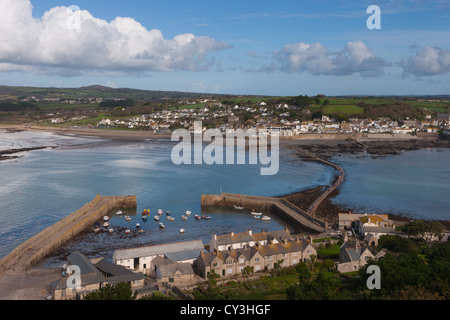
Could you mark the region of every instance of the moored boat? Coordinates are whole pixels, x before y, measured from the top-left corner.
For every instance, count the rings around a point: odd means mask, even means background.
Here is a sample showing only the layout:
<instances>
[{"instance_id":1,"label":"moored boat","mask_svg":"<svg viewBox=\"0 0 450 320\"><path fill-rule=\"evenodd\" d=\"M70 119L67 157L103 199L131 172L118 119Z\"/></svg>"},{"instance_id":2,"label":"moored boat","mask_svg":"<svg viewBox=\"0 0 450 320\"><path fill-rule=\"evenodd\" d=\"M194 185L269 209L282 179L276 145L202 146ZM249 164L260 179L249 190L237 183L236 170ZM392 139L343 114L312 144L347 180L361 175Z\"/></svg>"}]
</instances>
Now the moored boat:
<instances>
[{"instance_id":1,"label":"moored boat","mask_svg":"<svg viewBox=\"0 0 450 320\"><path fill-rule=\"evenodd\" d=\"M182 214L181 218L184 222L185 221L189 218L187 216L183 215Z\"/></svg>"},{"instance_id":2,"label":"moored boat","mask_svg":"<svg viewBox=\"0 0 450 320\"><path fill-rule=\"evenodd\" d=\"M191 215L191 211L187 210L186 212L186 216L187 216Z\"/></svg>"},{"instance_id":3,"label":"moored boat","mask_svg":"<svg viewBox=\"0 0 450 320\"><path fill-rule=\"evenodd\" d=\"M163 214L163 210L161 209L160 209L157 211L158 215L162 215Z\"/></svg>"},{"instance_id":4,"label":"moored boat","mask_svg":"<svg viewBox=\"0 0 450 320\"><path fill-rule=\"evenodd\" d=\"M234 205L234 209L241 210L245 209L244 208L243 206Z\"/></svg>"},{"instance_id":5,"label":"moored boat","mask_svg":"<svg viewBox=\"0 0 450 320\"><path fill-rule=\"evenodd\" d=\"M184 233L185 231L185 229L181 228L180 231L180 233Z\"/></svg>"},{"instance_id":6,"label":"moored boat","mask_svg":"<svg viewBox=\"0 0 450 320\"><path fill-rule=\"evenodd\" d=\"M101 231L101 229L99 228L95 228L94 231L94 233L97 233Z\"/></svg>"},{"instance_id":7,"label":"moored boat","mask_svg":"<svg viewBox=\"0 0 450 320\"><path fill-rule=\"evenodd\" d=\"M166 215L169 216L171 216L171 211L166 211Z\"/></svg>"},{"instance_id":8,"label":"moored boat","mask_svg":"<svg viewBox=\"0 0 450 320\"><path fill-rule=\"evenodd\" d=\"M130 221L131 221L131 217L129 216L125 216L125 220Z\"/></svg>"},{"instance_id":9,"label":"moored boat","mask_svg":"<svg viewBox=\"0 0 450 320\"><path fill-rule=\"evenodd\" d=\"M204 215L200 218L207 220L210 220L212 218L209 216Z\"/></svg>"},{"instance_id":10,"label":"moored boat","mask_svg":"<svg viewBox=\"0 0 450 320\"><path fill-rule=\"evenodd\" d=\"M105 227L106 228L110 226L110 223L109 222L105 222L103 225L103 227Z\"/></svg>"},{"instance_id":11,"label":"moored boat","mask_svg":"<svg viewBox=\"0 0 450 320\"><path fill-rule=\"evenodd\" d=\"M154 216L154 220L157 221L161 220L160 219L160 216Z\"/></svg>"},{"instance_id":12,"label":"moored boat","mask_svg":"<svg viewBox=\"0 0 450 320\"><path fill-rule=\"evenodd\" d=\"M163 223L159 223L159 227L161 228L165 228L165 225Z\"/></svg>"},{"instance_id":13,"label":"moored boat","mask_svg":"<svg viewBox=\"0 0 450 320\"><path fill-rule=\"evenodd\" d=\"M270 217L266 216L262 216L261 219L263 221L269 221L272 219Z\"/></svg>"},{"instance_id":14,"label":"moored boat","mask_svg":"<svg viewBox=\"0 0 450 320\"><path fill-rule=\"evenodd\" d=\"M170 216L168 216L167 219L168 221L172 221L171 222L175 220L176 219Z\"/></svg>"},{"instance_id":15,"label":"moored boat","mask_svg":"<svg viewBox=\"0 0 450 320\"><path fill-rule=\"evenodd\" d=\"M109 216L104 216L103 219L105 221L109 221Z\"/></svg>"},{"instance_id":16,"label":"moored boat","mask_svg":"<svg viewBox=\"0 0 450 320\"><path fill-rule=\"evenodd\" d=\"M193 216L198 220L200 220L202 217L198 215Z\"/></svg>"},{"instance_id":17,"label":"moored boat","mask_svg":"<svg viewBox=\"0 0 450 320\"><path fill-rule=\"evenodd\" d=\"M120 210L116 212L116 215L122 215L123 213L124 212Z\"/></svg>"},{"instance_id":18,"label":"moored boat","mask_svg":"<svg viewBox=\"0 0 450 320\"><path fill-rule=\"evenodd\" d=\"M126 234L130 234L131 232L129 229L125 231Z\"/></svg>"},{"instance_id":19,"label":"moored boat","mask_svg":"<svg viewBox=\"0 0 450 320\"><path fill-rule=\"evenodd\" d=\"M140 228L140 224L138 222L136 225L136 228Z\"/></svg>"}]
</instances>

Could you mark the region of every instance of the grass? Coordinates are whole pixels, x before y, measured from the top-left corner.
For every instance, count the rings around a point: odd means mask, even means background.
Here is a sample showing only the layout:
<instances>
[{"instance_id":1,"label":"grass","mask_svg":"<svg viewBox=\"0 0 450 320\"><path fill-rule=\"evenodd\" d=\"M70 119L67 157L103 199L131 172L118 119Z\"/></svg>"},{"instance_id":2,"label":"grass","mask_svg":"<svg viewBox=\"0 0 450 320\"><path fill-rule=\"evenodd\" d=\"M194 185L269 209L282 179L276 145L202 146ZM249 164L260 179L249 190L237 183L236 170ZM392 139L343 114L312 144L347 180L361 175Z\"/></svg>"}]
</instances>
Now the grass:
<instances>
[{"instance_id":1,"label":"grass","mask_svg":"<svg viewBox=\"0 0 450 320\"><path fill-rule=\"evenodd\" d=\"M286 300L286 289L291 286L298 282L298 273L273 278L267 277L262 277L258 280L250 282L245 282L227 286L227 289L233 290L236 294L236 300Z\"/></svg>"},{"instance_id":2,"label":"grass","mask_svg":"<svg viewBox=\"0 0 450 320\"><path fill-rule=\"evenodd\" d=\"M341 244L333 244L328 247L324 246L323 248L318 248L317 250L318 258L321 259L334 259L338 257L339 257Z\"/></svg>"},{"instance_id":3,"label":"grass","mask_svg":"<svg viewBox=\"0 0 450 320\"><path fill-rule=\"evenodd\" d=\"M323 113L326 114L338 114L340 113L348 115L352 115L360 113L364 113L364 108L354 105L328 105L323 108Z\"/></svg>"}]
</instances>

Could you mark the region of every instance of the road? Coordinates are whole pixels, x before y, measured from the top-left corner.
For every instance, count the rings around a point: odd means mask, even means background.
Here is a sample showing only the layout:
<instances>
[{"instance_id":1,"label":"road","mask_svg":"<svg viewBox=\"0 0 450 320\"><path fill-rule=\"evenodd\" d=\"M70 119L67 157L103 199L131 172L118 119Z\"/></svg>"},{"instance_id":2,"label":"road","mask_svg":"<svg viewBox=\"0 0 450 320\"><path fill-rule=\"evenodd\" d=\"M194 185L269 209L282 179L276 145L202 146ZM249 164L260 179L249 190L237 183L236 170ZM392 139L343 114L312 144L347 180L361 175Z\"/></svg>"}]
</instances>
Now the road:
<instances>
[{"instance_id":1,"label":"road","mask_svg":"<svg viewBox=\"0 0 450 320\"><path fill-rule=\"evenodd\" d=\"M343 168L338 165L321 158L310 152L299 147L290 145L291 147L299 151L305 155L313 161L319 162L333 167L338 170L339 174L335 183L317 198L309 208L308 213L314 217L316 212L318 208L321 204L335 189L339 187L344 180L345 176L345 172L344 172Z\"/></svg>"}]
</instances>

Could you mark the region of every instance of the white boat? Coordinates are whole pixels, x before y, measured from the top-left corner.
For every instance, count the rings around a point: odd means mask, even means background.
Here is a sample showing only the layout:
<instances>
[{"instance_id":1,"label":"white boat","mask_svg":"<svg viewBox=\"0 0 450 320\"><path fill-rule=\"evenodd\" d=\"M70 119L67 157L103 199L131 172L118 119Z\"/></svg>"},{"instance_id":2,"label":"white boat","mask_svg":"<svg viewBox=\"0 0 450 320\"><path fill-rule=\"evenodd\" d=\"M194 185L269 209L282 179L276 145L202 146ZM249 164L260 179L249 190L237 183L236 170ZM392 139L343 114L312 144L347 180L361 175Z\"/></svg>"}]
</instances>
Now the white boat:
<instances>
[{"instance_id":1,"label":"white boat","mask_svg":"<svg viewBox=\"0 0 450 320\"><path fill-rule=\"evenodd\" d=\"M263 214L260 212L252 212L251 214L255 216L260 216Z\"/></svg>"},{"instance_id":2,"label":"white boat","mask_svg":"<svg viewBox=\"0 0 450 320\"><path fill-rule=\"evenodd\" d=\"M201 220L201 216L197 215L193 216L198 220Z\"/></svg>"},{"instance_id":3,"label":"white boat","mask_svg":"<svg viewBox=\"0 0 450 320\"><path fill-rule=\"evenodd\" d=\"M270 217L266 216L262 216L261 219L263 221L269 221L272 219Z\"/></svg>"},{"instance_id":4,"label":"white boat","mask_svg":"<svg viewBox=\"0 0 450 320\"><path fill-rule=\"evenodd\" d=\"M129 229L125 231L126 234L130 234L131 232Z\"/></svg>"},{"instance_id":5,"label":"white boat","mask_svg":"<svg viewBox=\"0 0 450 320\"><path fill-rule=\"evenodd\" d=\"M109 217L108 216L104 216L103 219L105 221L109 221Z\"/></svg>"},{"instance_id":6,"label":"white boat","mask_svg":"<svg viewBox=\"0 0 450 320\"><path fill-rule=\"evenodd\" d=\"M241 210L245 209L244 208L244 207L236 205L234 205L234 209Z\"/></svg>"},{"instance_id":7,"label":"white boat","mask_svg":"<svg viewBox=\"0 0 450 320\"><path fill-rule=\"evenodd\" d=\"M109 228L109 233L113 233L114 231L114 229L112 227L110 230Z\"/></svg>"},{"instance_id":8,"label":"white boat","mask_svg":"<svg viewBox=\"0 0 450 320\"><path fill-rule=\"evenodd\" d=\"M180 233L184 233L185 231L185 229L181 228L180 231Z\"/></svg>"},{"instance_id":9,"label":"white boat","mask_svg":"<svg viewBox=\"0 0 450 320\"><path fill-rule=\"evenodd\" d=\"M185 221L189 218L187 216L183 215L182 214L181 218L184 222Z\"/></svg>"},{"instance_id":10,"label":"white boat","mask_svg":"<svg viewBox=\"0 0 450 320\"><path fill-rule=\"evenodd\" d=\"M175 220L176 219L170 216L168 216L167 219L168 221L172 221L171 222Z\"/></svg>"},{"instance_id":11,"label":"white boat","mask_svg":"<svg viewBox=\"0 0 450 320\"><path fill-rule=\"evenodd\" d=\"M136 225L136 228L140 228L140 224L138 222Z\"/></svg>"},{"instance_id":12,"label":"white boat","mask_svg":"<svg viewBox=\"0 0 450 320\"><path fill-rule=\"evenodd\" d=\"M163 223L159 223L159 227L161 228L165 228L165 225Z\"/></svg>"},{"instance_id":13,"label":"white boat","mask_svg":"<svg viewBox=\"0 0 450 320\"><path fill-rule=\"evenodd\" d=\"M121 215L124 213L120 210L116 212L116 215Z\"/></svg>"},{"instance_id":14,"label":"white boat","mask_svg":"<svg viewBox=\"0 0 450 320\"><path fill-rule=\"evenodd\" d=\"M163 214L163 210L161 209L160 209L157 211L158 215L162 215Z\"/></svg>"},{"instance_id":15,"label":"white boat","mask_svg":"<svg viewBox=\"0 0 450 320\"><path fill-rule=\"evenodd\" d=\"M157 221L161 220L160 219L160 216L154 216L154 220Z\"/></svg>"},{"instance_id":16,"label":"white boat","mask_svg":"<svg viewBox=\"0 0 450 320\"><path fill-rule=\"evenodd\" d=\"M261 216L259 215L255 215L254 218L257 219L261 219Z\"/></svg>"},{"instance_id":17,"label":"white boat","mask_svg":"<svg viewBox=\"0 0 450 320\"><path fill-rule=\"evenodd\" d=\"M187 216L191 215L191 211L187 210L186 212L186 216Z\"/></svg>"},{"instance_id":18,"label":"white boat","mask_svg":"<svg viewBox=\"0 0 450 320\"><path fill-rule=\"evenodd\" d=\"M101 229L100 228L96 228L94 231L94 233L97 233L101 231Z\"/></svg>"},{"instance_id":19,"label":"white boat","mask_svg":"<svg viewBox=\"0 0 450 320\"><path fill-rule=\"evenodd\" d=\"M105 227L106 228L110 226L110 223L109 222L105 222L103 225L103 227Z\"/></svg>"}]
</instances>

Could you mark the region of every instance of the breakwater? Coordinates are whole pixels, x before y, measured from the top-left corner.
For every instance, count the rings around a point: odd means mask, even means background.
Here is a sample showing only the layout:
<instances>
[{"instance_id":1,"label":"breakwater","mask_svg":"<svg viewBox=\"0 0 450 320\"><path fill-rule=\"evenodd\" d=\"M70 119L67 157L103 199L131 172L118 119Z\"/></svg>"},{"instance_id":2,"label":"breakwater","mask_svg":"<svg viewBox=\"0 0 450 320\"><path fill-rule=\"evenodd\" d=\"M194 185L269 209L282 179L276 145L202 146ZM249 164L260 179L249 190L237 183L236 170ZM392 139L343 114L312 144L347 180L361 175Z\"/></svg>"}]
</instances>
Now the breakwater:
<instances>
[{"instance_id":1,"label":"breakwater","mask_svg":"<svg viewBox=\"0 0 450 320\"><path fill-rule=\"evenodd\" d=\"M115 208L129 208L138 206L136 196L103 196L97 195L94 200L86 204L81 208L26 241L17 247L8 255L0 261L0 271L11 270L18 272L25 271L40 261L51 252L82 232L89 228L93 228L94 223L102 218Z\"/></svg>"},{"instance_id":2,"label":"breakwater","mask_svg":"<svg viewBox=\"0 0 450 320\"><path fill-rule=\"evenodd\" d=\"M246 195L242 195L226 193L222 193L219 195L202 195L201 200L202 207L214 206L221 207L233 207L236 205L249 209L253 209L259 211L272 212L287 222L291 226L297 230L320 233L324 232L328 227L327 223L310 215L288 201L280 198Z\"/></svg>"}]
</instances>

